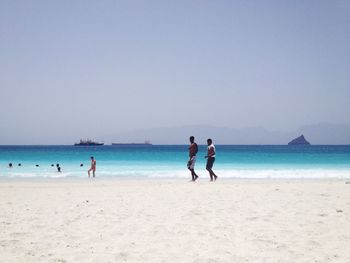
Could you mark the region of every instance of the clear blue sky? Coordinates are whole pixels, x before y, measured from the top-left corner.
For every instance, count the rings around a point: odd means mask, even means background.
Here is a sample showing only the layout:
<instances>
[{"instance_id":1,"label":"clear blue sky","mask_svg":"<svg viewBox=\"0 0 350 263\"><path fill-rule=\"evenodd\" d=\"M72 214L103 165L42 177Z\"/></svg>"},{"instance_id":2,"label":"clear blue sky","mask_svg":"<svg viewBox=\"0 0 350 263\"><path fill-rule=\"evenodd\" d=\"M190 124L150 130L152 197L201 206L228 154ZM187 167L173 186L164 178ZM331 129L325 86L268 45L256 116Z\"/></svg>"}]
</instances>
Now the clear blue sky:
<instances>
[{"instance_id":1,"label":"clear blue sky","mask_svg":"<svg viewBox=\"0 0 350 263\"><path fill-rule=\"evenodd\" d=\"M195 124L207 124L230 127L262 126L272 130L294 130L302 125L323 122L350 124L350 1L194 1L31 1L1 0L0 5L0 95L1 129L0 144L23 143L69 143L82 137L103 138L104 134L142 128L167 127Z\"/></svg>"}]
</instances>

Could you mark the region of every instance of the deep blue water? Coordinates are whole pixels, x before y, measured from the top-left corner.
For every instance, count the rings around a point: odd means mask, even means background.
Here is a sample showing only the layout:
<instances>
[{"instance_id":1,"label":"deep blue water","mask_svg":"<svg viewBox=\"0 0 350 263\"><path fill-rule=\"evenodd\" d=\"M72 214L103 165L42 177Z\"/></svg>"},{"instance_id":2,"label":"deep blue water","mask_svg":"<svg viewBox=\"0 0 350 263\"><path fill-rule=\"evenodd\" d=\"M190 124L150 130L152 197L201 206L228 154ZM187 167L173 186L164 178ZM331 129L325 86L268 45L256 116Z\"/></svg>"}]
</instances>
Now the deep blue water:
<instances>
[{"instance_id":1,"label":"deep blue water","mask_svg":"<svg viewBox=\"0 0 350 263\"><path fill-rule=\"evenodd\" d=\"M69 176L86 177L90 162L90 156L94 156L97 161L97 176L134 177L189 177L186 167L188 156L188 145L154 145L152 146L98 146L94 147L72 146L0 146L0 177L64 177ZM350 177L350 146L270 146L216 145L216 160L213 168L219 176L226 177L261 178L270 177L291 178L298 177L317 178L332 177L339 178ZM205 165L206 146L201 145L197 157L196 169L201 176L207 176ZM58 173L55 167L50 166L57 163L61 164L62 172ZM13 164L13 168L8 167L9 162Z\"/></svg>"}]
</instances>

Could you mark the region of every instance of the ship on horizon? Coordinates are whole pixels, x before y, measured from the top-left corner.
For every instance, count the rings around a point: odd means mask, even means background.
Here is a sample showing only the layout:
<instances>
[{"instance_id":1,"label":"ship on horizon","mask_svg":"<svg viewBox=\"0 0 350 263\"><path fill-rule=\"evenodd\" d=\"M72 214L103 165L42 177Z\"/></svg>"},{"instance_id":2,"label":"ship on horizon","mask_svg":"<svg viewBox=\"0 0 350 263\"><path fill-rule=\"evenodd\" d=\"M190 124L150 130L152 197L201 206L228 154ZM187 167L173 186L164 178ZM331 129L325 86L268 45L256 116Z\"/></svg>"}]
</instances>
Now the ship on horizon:
<instances>
[{"instance_id":1,"label":"ship on horizon","mask_svg":"<svg viewBox=\"0 0 350 263\"><path fill-rule=\"evenodd\" d=\"M79 143L75 143L74 146L101 146L105 144L103 143L101 143L93 141L89 139L86 140L80 139Z\"/></svg>"},{"instance_id":2,"label":"ship on horizon","mask_svg":"<svg viewBox=\"0 0 350 263\"><path fill-rule=\"evenodd\" d=\"M142 143L133 142L129 143L113 143L110 145L117 146L149 146L154 145L148 140L147 140Z\"/></svg>"}]
</instances>

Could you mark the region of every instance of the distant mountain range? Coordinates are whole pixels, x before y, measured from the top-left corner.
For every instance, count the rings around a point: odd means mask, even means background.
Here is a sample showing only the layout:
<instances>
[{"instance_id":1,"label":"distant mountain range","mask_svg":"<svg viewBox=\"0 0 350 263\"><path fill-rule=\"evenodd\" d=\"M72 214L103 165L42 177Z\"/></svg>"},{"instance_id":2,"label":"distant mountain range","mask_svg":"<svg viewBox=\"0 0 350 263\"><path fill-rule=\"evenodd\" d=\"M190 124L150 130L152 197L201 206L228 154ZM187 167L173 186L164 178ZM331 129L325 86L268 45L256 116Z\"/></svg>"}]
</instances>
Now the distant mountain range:
<instances>
[{"instance_id":1,"label":"distant mountain range","mask_svg":"<svg viewBox=\"0 0 350 263\"><path fill-rule=\"evenodd\" d=\"M303 134L308 141L312 144L345 144L350 145L350 125L323 123L318 124L303 126L295 131L290 132L270 131L262 127L236 128L221 127L202 125L184 126L163 128L143 129L133 131L111 134L104 137L105 141L122 142L136 142L149 140L154 144L188 144L188 136L192 135L196 137L196 141L200 144L205 144L207 138L212 138L215 144L253 144L257 145L262 144L278 144L285 145L294 138Z\"/></svg>"}]
</instances>

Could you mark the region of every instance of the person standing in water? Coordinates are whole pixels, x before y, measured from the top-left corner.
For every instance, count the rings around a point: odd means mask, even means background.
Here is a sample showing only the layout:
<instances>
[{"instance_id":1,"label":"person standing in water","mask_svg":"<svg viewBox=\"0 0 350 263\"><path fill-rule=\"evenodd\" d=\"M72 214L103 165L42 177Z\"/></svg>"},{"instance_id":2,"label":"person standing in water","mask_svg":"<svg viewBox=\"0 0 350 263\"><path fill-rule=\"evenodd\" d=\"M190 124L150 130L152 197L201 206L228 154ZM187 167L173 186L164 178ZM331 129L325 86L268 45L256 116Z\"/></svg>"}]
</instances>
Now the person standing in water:
<instances>
[{"instance_id":1,"label":"person standing in water","mask_svg":"<svg viewBox=\"0 0 350 263\"><path fill-rule=\"evenodd\" d=\"M89 170L88 171L88 175L90 179L90 173L92 170L93 176L94 177L95 177L96 165L96 161L92 155L91 158L91 166Z\"/></svg>"},{"instance_id":2,"label":"person standing in water","mask_svg":"<svg viewBox=\"0 0 350 263\"><path fill-rule=\"evenodd\" d=\"M214 144L213 144L211 139L210 138L206 140L208 141L207 142L208 146L207 156L204 157L207 158L206 169L209 173L210 177L210 181L216 181L217 179L217 177L213 171L212 168L215 161L215 148Z\"/></svg>"},{"instance_id":3,"label":"person standing in water","mask_svg":"<svg viewBox=\"0 0 350 263\"><path fill-rule=\"evenodd\" d=\"M192 181L196 181L198 179L198 175L195 173L194 168L196 160L196 155L198 151L198 146L194 141L194 136L192 136L188 139L190 140L189 153L189 160L187 164L188 169L191 171Z\"/></svg>"}]
</instances>

